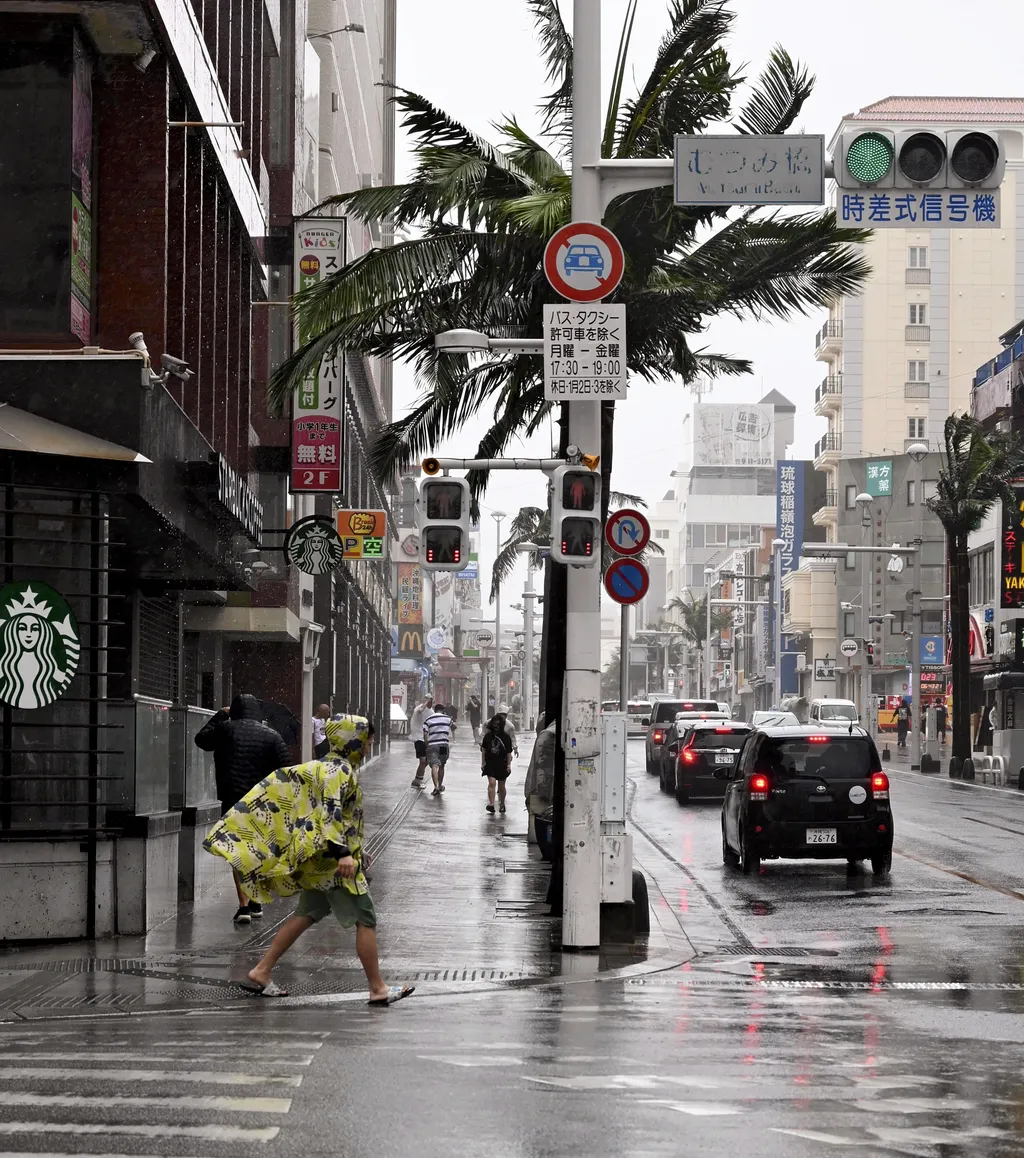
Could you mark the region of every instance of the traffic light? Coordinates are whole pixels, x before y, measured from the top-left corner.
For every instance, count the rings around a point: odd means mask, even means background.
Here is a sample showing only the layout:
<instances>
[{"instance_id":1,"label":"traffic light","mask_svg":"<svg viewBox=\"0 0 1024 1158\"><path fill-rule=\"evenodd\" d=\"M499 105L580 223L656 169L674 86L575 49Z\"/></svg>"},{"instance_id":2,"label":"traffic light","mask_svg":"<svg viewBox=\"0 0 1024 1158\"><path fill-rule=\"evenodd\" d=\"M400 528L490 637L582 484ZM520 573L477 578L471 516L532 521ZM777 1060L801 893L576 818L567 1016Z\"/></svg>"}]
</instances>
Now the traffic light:
<instances>
[{"instance_id":1,"label":"traffic light","mask_svg":"<svg viewBox=\"0 0 1024 1158\"><path fill-rule=\"evenodd\" d=\"M601 476L585 466L561 466L553 473L552 526L551 558L556 562L582 566L592 566L599 563L601 555Z\"/></svg>"},{"instance_id":2,"label":"traffic light","mask_svg":"<svg viewBox=\"0 0 1024 1158\"><path fill-rule=\"evenodd\" d=\"M870 642L866 646L867 663L869 667L874 665L874 644Z\"/></svg>"},{"instance_id":3,"label":"traffic light","mask_svg":"<svg viewBox=\"0 0 1024 1158\"><path fill-rule=\"evenodd\" d=\"M927 129L868 129L848 130L841 134L833 160L835 180L840 189L890 188L911 189L992 189L1000 186L1005 170L1005 153L999 135L979 129L964 128L953 131L937 132Z\"/></svg>"},{"instance_id":4,"label":"traffic light","mask_svg":"<svg viewBox=\"0 0 1024 1158\"><path fill-rule=\"evenodd\" d=\"M448 476L424 479L420 485L417 501L417 520L419 532L419 560L423 569L437 571L461 571L469 558L470 526L470 489L467 479Z\"/></svg>"}]
</instances>

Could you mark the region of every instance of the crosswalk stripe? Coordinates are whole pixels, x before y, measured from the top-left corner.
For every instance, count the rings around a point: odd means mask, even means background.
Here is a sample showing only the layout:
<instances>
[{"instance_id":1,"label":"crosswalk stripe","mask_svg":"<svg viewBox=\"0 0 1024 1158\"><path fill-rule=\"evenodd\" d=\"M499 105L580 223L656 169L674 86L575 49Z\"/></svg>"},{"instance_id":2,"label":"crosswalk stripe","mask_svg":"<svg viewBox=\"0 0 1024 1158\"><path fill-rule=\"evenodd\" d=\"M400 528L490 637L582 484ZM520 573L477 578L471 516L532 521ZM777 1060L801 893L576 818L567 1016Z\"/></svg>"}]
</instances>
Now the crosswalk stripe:
<instances>
[{"instance_id":1,"label":"crosswalk stripe","mask_svg":"<svg viewBox=\"0 0 1024 1158\"><path fill-rule=\"evenodd\" d=\"M219 1038L228 1037L250 1037L257 1040L262 1040L268 1037L286 1037L323 1040L330 1036L331 1031L303 1031L276 1029L228 1029L223 1030L213 1029L197 1029L186 1032L172 1032L163 1040L173 1040L177 1038L192 1040L196 1037L211 1036Z\"/></svg>"},{"instance_id":2,"label":"crosswalk stripe","mask_svg":"<svg viewBox=\"0 0 1024 1158\"><path fill-rule=\"evenodd\" d=\"M0 1158L83 1158L82 1152L33 1151L29 1152L19 1151L0 1150ZM90 1152L87 1158L162 1158L162 1156L150 1155L99 1154ZM182 1158L192 1158L192 1156L182 1156Z\"/></svg>"},{"instance_id":3,"label":"crosswalk stripe","mask_svg":"<svg viewBox=\"0 0 1024 1158\"><path fill-rule=\"evenodd\" d=\"M48 1106L64 1108L103 1108L119 1106L130 1107L159 1107L195 1110L221 1110L233 1112L289 1113L292 1099L282 1098L212 1096L111 1096L55 1095L0 1091L0 1106Z\"/></svg>"},{"instance_id":4,"label":"crosswalk stripe","mask_svg":"<svg viewBox=\"0 0 1024 1158\"><path fill-rule=\"evenodd\" d=\"M188 1062L204 1060L223 1061L225 1055L221 1052L193 1053L185 1055L171 1055L134 1052L10 1053L0 1052L0 1062L19 1061L103 1061ZM312 1056L301 1058L282 1058L271 1055L246 1060L247 1066L266 1065L283 1066L310 1066L313 1060Z\"/></svg>"},{"instance_id":5,"label":"crosswalk stripe","mask_svg":"<svg viewBox=\"0 0 1024 1158\"><path fill-rule=\"evenodd\" d=\"M204 1082L223 1085L249 1085L282 1084L297 1088L301 1085L302 1077L298 1075L252 1074L232 1072L152 1070L102 1070L70 1068L24 1067L0 1066L0 1078L11 1080L42 1079L46 1080L83 1079L94 1081L149 1082L153 1081L176 1082Z\"/></svg>"},{"instance_id":6,"label":"crosswalk stripe","mask_svg":"<svg viewBox=\"0 0 1024 1158\"><path fill-rule=\"evenodd\" d=\"M92 1135L105 1134L118 1134L150 1138L173 1137L195 1138L209 1141L266 1143L273 1140L281 1132L279 1127L246 1127L215 1125L199 1126L185 1126L103 1123L49 1123L41 1121L17 1122L0 1122L0 1135L5 1135L26 1133L35 1135L56 1134Z\"/></svg>"}]
</instances>

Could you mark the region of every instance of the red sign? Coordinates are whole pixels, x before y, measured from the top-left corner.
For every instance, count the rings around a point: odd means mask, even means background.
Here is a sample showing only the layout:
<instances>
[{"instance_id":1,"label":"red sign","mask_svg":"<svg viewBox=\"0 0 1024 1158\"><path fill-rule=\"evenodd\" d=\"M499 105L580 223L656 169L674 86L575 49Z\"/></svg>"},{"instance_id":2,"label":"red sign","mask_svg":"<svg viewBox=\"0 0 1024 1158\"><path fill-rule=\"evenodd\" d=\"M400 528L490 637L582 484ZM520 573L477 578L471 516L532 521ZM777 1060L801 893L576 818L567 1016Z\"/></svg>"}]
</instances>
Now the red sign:
<instances>
[{"instance_id":1,"label":"red sign","mask_svg":"<svg viewBox=\"0 0 1024 1158\"><path fill-rule=\"evenodd\" d=\"M552 236L546 246L544 257L544 269L550 285L562 296L572 301L585 303L597 301L611 294L620 283L624 269L624 253L618 238L602 225L590 222L578 222L562 227Z\"/></svg>"},{"instance_id":2,"label":"red sign","mask_svg":"<svg viewBox=\"0 0 1024 1158\"><path fill-rule=\"evenodd\" d=\"M646 567L638 561L630 558L621 558L616 560L609 566L604 578L605 589L613 601L622 604L634 604L643 599L649 589L650 577Z\"/></svg>"},{"instance_id":3,"label":"red sign","mask_svg":"<svg viewBox=\"0 0 1024 1158\"><path fill-rule=\"evenodd\" d=\"M633 556L642 552L650 540L651 530L649 522L642 513L634 509L624 508L609 515L605 528L605 537L608 544L618 555Z\"/></svg>"}]
</instances>

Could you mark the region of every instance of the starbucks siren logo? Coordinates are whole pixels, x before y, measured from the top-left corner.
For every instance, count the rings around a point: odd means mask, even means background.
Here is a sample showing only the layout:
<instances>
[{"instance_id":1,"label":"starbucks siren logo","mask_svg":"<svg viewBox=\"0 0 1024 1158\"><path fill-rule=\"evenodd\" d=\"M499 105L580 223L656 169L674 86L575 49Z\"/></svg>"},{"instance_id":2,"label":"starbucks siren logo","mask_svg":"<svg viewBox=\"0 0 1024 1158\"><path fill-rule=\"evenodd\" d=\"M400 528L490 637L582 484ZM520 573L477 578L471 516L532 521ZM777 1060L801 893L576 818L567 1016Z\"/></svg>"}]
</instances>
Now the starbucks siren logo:
<instances>
[{"instance_id":1,"label":"starbucks siren logo","mask_svg":"<svg viewBox=\"0 0 1024 1158\"><path fill-rule=\"evenodd\" d=\"M36 709L48 706L64 694L77 670L81 647L77 622L68 604L58 592L43 583L30 581L10 583L0 587L0 701L14 708Z\"/></svg>"},{"instance_id":2,"label":"starbucks siren logo","mask_svg":"<svg viewBox=\"0 0 1024 1158\"><path fill-rule=\"evenodd\" d=\"M324 574L335 570L344 559L344 545L336 529L326 517L314 515L301 519L292 526L286 535L283 547L287 560L303 572L315 575Z\"/></svg>"}]
</instances>

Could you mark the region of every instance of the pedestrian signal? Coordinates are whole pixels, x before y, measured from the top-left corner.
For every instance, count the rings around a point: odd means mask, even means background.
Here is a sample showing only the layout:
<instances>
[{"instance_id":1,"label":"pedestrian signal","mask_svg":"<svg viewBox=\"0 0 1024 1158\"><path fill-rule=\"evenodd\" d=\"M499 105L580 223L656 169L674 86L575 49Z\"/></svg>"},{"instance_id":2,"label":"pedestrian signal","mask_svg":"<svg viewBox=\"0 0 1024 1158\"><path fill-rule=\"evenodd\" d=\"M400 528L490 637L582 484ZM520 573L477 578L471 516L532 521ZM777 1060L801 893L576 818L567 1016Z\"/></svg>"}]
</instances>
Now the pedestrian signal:
<instances>
[{"instance_id":1,"label":"pedestrian signal","mask_svg":"<svg viewBox=\"0 0 1024 1158\"><path fill-rule=\"evenodd\" d=\"M867 663L869 667L874 665L874 644L869 642L866 646Z\"/></svg>"},{"instance_id":2,"label":"pedestrian signal","mask_svg":"<svg viewBox=\"0 0 1024 1158\"><path fill-rule=\"evenodd\" d=\"M427 570L461 571L468 560L470 536L470 491L468 482L464 478L442 477L426 479L420 483L417 501L417 521L419 532L419 557L421 566Z\"/></svg>"},{"instance_id":3,"label":"pedestrian signal","mask_svg":"<svg viewBox=\"0 0 1024 1158\"><path fill-rule=\"evenodd\" d=\"M601 476L585 467L575 465L558 467L553 477L552 526L552 543L551 556L554 561L580 566L592 566L600 560L601 522Z\"/></svg>"}]
</instances>

